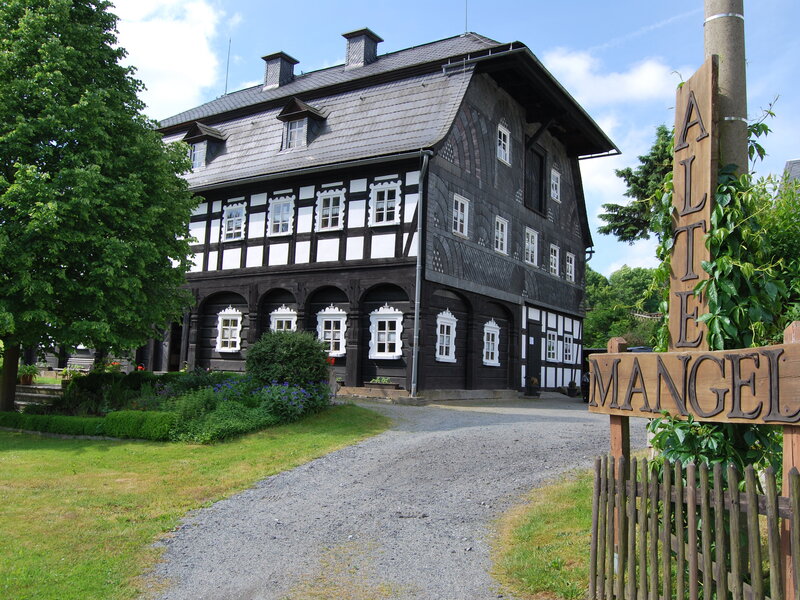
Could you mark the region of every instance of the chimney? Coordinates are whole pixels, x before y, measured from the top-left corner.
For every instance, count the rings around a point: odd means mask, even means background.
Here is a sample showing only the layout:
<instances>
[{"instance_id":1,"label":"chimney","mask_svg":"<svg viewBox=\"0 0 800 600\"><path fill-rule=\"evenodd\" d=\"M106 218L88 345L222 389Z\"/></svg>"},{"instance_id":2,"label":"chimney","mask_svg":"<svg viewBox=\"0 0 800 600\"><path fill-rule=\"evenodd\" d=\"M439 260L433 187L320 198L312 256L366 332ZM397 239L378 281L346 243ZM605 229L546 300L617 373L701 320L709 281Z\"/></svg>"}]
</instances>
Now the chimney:
<instances>
[{"instance_id":1,"label":"chimney","mask_svg":"<svg viewBox=\"0 0 800 600\"><path fill-rule=\"evenodd\" d=\"M283 52L279 52L262 57L266 64L265 71L264 89L269 89L276 88L290 82L294 79L293 66L299 62Z\"/></svg>"},{"instance_id":2,"label":"chimney","mask_svg":"<svg viewBox=\"0 0 800 600\"><path fill-rule=\"evenodd\" d=\"M345 66L346 70L363 66L374 62L377 58L377 44L384 40L367 28L356 30L342 35L347 41L346 61Z\"/></svg>"}]
</instances>

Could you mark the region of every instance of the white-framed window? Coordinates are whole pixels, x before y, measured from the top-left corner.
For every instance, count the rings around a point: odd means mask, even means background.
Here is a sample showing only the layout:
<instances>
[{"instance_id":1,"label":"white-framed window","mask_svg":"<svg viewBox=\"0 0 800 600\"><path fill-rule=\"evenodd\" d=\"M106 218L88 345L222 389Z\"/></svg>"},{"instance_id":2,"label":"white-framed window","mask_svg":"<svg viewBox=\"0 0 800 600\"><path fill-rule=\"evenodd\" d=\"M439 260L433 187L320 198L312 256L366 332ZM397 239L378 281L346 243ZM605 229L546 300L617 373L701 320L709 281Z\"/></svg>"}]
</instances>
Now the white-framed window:
<instances>
[{"instance_id":1,"label":"white-framed window","mask_svg":"<svg viewBox=\"0 0 800 600\"><path fill-rule=\"evenodd\" d=\"M534 265L538 265L538 242L539 236L538 232L526 226L525 235L525 253L524 258L525 262Z\"/></svg>"},{"instance_id":2,"label":"white-framed window","mask_svg":"<svg viewBox=\"0 0 800 600\"><path fill-rule=\"evenodd\" d=\"M402 357L402 327L403 312L387 304L382 307L370 313L370 334L369 359L396 359Z\"/></svg>"},{"instance_id":3,"label":"white-framed window","mask_svg":"<svg viewBox=\"0 0 800 600\"><path fill-rule=\"evenodd\" d=\"M370 198L369 221L370 226L392 225L400 222L400 203L401 199L400 188L401 184L400 181L388 181L386 182L375 183L370 185Z\"/></svg>"},{"instance_id":4,"label":"white-framed window","mask_svg":"<svg viewBox=\"0 0 800 600\"><path fill-rule=\"evenodd\" d=\"M204 166L205 166L206 152L207 142L203 141L190 144L188 153L192 166L192 170Z\"/></svg>"},{"instance_id":5,"label":"white-framed window","mask_svg":"<svg viewBox=\"0 0 800 600\"><path fill-rule=\"evenodd\" d=\"M223 211L221 237L222 241L229 241L240 240L244 238L244 229L246 212L244 203L239 203L226 206Z\"/></svg>"},{"instance_id":6,"label":"white-framed window","mask_svg":"<svg viewBox=\"0 0 800 600\"><path fill-rule=\"evenodd\" d=\"M510 153L510 133L509 129L502 125L498 125L497 132L497 158L506 164L510 165L511 158Z\"/></svg>"},{"instance_id":7,"label":"white-framed window","mask_svg":"<svg viewBox=\"0 0 800 600\"><path fill-rule=\"evenodd\" d=\"M496 216L495 225L494 248L499 253L508 254L508 221L502 217Z\"/></svg>"},{"instance_id":8,"label":"white-framed window","mask_svg":"<svg viewBox=\"0 0 800 600\"><path fill-rule=\"evenodd\" d=\"M563 345L563 362L568 363L573 363L573 339L572 335L568 334L564 334Z\"/></svg>"},{"instance_id":9,"label":"white-framed window","mask_svg":"<svg viewBox=\"0 0 800 600\"><path fill-rule=\"evenodd\" d=\"M455 193L453 204L453 220L452 231L461 236L468 237L469 225L469 200Z\"/></svg>"},{"instance_id":10,"label":"white-framed window","mask_svg":"<svg viewBox=\"0 0 800 600\"><path fill-rule=\"evenodd\" d=\"M551 243L549 257L550 255L549 268L550 273L556 276L560 276L560 270L559 266L560 260L560 250L558 246Z\"/></svg>"},{"instance_id":11,"label":"white-framed window","mask_svg":"<svg viewBox=\"0 0 800 600\"><path fill-rule=\"evenodd\" d=\"M493 319L484 324L483 347L483 364L487 366L500 366L499 350L500 330L499 326Z\"/></svg>"},{"instance_id":12,"label":"white-framed window","mask_svg":"<svg viewBox=\"0 0 800 600\"><path fill-rule=\"evenodd\" d=\"M556 168L552 168L550 177L551 199L557 202L561 202L561 197L560 193L561 187L561 177L560 173Z\"/></svg>"},{"instance_id":13,"label":"white-framed window","mask_svg":"<svg viewBox=\"0 0 800 600\"><path fill-rule=\"evenodd\" d=\"M317 313L317 333L318 337L325 345L328 351L328 355L332 357L342 356L346 355L345 336L347 325L347 316L345 311L332 305Z\"/></svg>"},{"instance_id":14,"label":"white-framed window","mask_svg":"<svg viewBox=\"0 0 800 600\"><path fill-rule=\"evenodd\" d=\"M345 188L321 191L317 193L316 214L316 227L318 231L340 230L343 228L345 207Z\"/></svg>"},{"instance_id":15,"label":"white-framed window","mask_svg":"<svg viewBox=\"0 0 800 600\"><path fill-rule=\"evenodd\" d=\"M307 118L286 121L285 129L284 149L289 149L303 147L307 145Z\"/></svg>"},{"instance_id":16,"label":"white-framed window","mask_svg":"<svg viewBox=\"0 0 800 600\"><path fill-rule=\"evenodd\" d=\"M546 359L549 361L557 361L557 336L556 332L552 331L548 331L546 341Z\"/></svg>"},{"instance_id":17,"label":"white-framed window","mask_svg":"<svg viewBox=\"0 0 800 600\"><path fill-rule=\"evenodd\" d=\"M571 282L575 282L575 255L571 253L567 252L565 256L565 276L567 281Z\"/></svg>"},{"instance_id":18,"label":"white-framed window","mask_svg":"<svg viewBox=\"0 0 800 600\"><path fill-rule=\"evenodd\" d=\"M441 362L456 363L455 350L455 344L457 319L449 310L445 310L437 315L437 335L435 360Z\"/></svg>"},{"instance_id":19,"label":"white-framed window","mask_svg":"<svg viewBox=\"0 0 800 600\"><path fill-rule=\"evenodd\" d=\"M296 331L297 313L295 309L283 305L270 313L270 331Z\"/></svg>"},{"instance_id":20,"label":"white-framed window","mask_svg":"<svg viewBox=\"0 0 800 600\"><path fill-rule=\"evenodd\" d=\"M242 312L230 306L218 313L216 345L215 350L218 352L238 352L240 349L241 339L242 317Z\"/></svg>"},{"instance_id":21,"label":"white-framed window","mask_svg":"<svg viewBox=\"0 0 800 600\"><path fill-rule=\"evenodd\" d=\"M270 199L268 217L268 235L272 236L291 235L293 227L294 207L295 196L287 196Z\"/></svg>"}]
</instances>

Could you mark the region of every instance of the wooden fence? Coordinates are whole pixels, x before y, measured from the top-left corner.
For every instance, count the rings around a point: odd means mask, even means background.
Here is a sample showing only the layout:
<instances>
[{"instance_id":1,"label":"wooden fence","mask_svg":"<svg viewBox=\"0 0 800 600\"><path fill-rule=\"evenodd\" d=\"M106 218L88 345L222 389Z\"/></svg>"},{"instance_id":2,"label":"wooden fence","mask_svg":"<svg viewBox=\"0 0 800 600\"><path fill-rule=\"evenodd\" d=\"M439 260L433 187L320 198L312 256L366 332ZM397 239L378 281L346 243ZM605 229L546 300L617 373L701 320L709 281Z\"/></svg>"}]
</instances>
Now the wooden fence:
<instances>
[{"instance_id":1,"label":"wooden fence","mask_svg":"<svg viewBox=\"0 0 800 600\"><path fill-rule=\"evenodd\" d=\"M783 600L785 580L794 587L794 598L800 598L798 591L800 568L800 528L792 517L800 512L800 476L795 468L790 473L790 498L778 496L774 472L769 468L760 482L751 465L745 472L744 491L740 491L741 475L735 467L715 465L711 473L706 465L680 464L665 467L661 477L650 474L648 461L602 458L596 460L590 564L589 597L596 600L720 599L747 600ZM791 565L781 564L781 543L790 545L790 555L784 551Z\"/></svg>"}]
</instances>

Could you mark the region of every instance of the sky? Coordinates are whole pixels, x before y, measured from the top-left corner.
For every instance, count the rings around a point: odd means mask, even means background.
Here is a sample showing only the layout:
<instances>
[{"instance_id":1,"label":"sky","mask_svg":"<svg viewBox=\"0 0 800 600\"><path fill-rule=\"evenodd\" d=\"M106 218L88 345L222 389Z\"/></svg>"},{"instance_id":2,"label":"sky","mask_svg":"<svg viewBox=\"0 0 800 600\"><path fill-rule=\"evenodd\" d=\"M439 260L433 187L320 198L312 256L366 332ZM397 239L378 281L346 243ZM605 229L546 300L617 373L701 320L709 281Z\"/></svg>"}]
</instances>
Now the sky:
<instances>
[{"instance_id":1,"label":"sky","mask_svg":"<svg viewBox=\"0 0 800 600\"><path fill-rule=\"evenodd\" d=\"M527 45L618 146L622 155L581 161L582 176L595 251L589 266L607 276L625 264L632 267L655 267L654 240L628 245L596 232L603 203L624 203L625 184L615 174L615 169L638 165L638 156L649 152L658 124L673 125L676 86L691 76L704 61L702 0L561 0L306 0L301 4L270 0L113 0L118 17L119 42L128 52L127 63L135 67L147 90L142 94L148 116L161 120L235 90L255 85L263 80L264 55L282 51L297 59L296 74L344 63L346 41L340 34L367 26L385 40L378 47L379 55L472 31L501 42L520 41ZM800 129L800 40L796 25L800 20L800 0L744 0L749 119L758 119L773 100L776 117L767 121L773 131L763 143L769 156L754 168L759 175L781 174L786 161L800 157L796 136Z\"/></svg>"}]
</instances>

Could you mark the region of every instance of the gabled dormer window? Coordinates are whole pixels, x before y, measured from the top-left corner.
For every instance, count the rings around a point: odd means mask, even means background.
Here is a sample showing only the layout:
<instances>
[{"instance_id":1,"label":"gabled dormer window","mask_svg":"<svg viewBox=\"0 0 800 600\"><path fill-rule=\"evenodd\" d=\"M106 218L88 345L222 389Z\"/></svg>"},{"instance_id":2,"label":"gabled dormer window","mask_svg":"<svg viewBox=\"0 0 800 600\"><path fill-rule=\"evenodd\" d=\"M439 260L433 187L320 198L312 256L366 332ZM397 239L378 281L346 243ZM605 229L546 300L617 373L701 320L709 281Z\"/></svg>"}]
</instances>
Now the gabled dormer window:
<instances>
[{"instance_id":1,"label":"gabled dormer window","mask_svg":"<svg viewBox=\"0 0 800 600\"><path fill-rule=\"evenodd\" d=\"M200 142L196 142L189 145L189 158L192 165L192 169L196 169L205 166L206 156L206 149L207 145L205 141Z\"/></svg>"},{"instance_id":2,"label":"gabled dormer window","mask_svg":"<svg viewBox=\"0 0 800 600\"><path fill-rule=\"evenodd\" d=\"M226 136L223 132L199 122L195 122L189 129L183 139L189 146L188 155L192 165L192 170L201 168L211 163L216 156L224 153Z\"/></svg>"},{"instance_id":3,"label":"gabled dormer window","mask_svg":"<svg viewBox=\"0 0 800 600\"><path fill-rule=\"evenodd\" d=\"M225 207L223 213L223 225L221 234L223 242L230 241L240 240L244 238L245 211L245 207L244 203L230 205Z\"/></svg>"},{"instance_id":4,"label":"gabled dormer window","mask_svg":"<svg viewBox=\"0 0 800 600\"><path fill-rule=\"evenodd\" d=\"M307 144L307 118L303 118L286 122L285 126L284 149L289 149L303 147Z\"/></svg>"},{"instance_id":5,"label":"gabled dormer window","mask_svg":"<svg viewBox=\"0 0 800 600\"><path fill-rule=\"evenodd\" d=\"M298 98L293 98L276 117L284 123L282 149L285 150L306 147L312 140L327 116L325 112L309 105Z\"/></svg>"}]
</instances>

